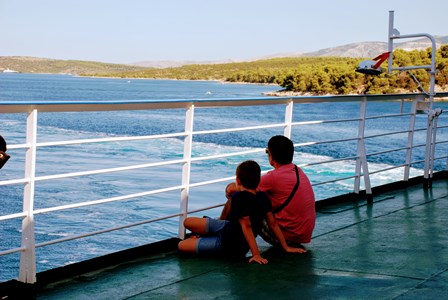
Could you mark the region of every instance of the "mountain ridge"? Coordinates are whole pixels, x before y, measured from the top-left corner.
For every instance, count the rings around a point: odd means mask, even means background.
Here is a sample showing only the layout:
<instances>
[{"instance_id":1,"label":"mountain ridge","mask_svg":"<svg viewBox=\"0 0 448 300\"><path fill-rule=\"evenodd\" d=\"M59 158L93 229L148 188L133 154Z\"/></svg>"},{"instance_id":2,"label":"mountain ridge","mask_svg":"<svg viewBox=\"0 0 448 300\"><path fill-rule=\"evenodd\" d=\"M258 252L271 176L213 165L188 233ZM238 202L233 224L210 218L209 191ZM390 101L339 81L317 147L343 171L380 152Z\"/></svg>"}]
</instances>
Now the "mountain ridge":
<instances>
[{"instance_id":1,"label":"mountain ridge","mask_svg":"<svg viewBox=\"0 0 448 300\"><path fill-rule=\"evenodd\" d=\"M230 59L210 61L172 61L168 60L158 61L144 61L126 64L119 64L98 62L77 60L63 60L25 56L0 56L0 72L7 69L28 73L76 74L111 73L129 71L136 71L151 68L157 69L174 68L190 65L205 65L235 63L251 62L276 58L297 57L339 57L362 58L370 58L387 51L387 42L357 42L323 49L311 52L305 52L281 53L259 57L255 57L251 59L237 60ZM394 43L394 49L401 48L407 50L413 49L420 50L431 47L430 39L422 38L400 43ZM446 36L435 36L436 44L437 48L444 44L448 44L448 35Z\"/></svg>"},{"instance_id":2,"label":"mountain ridge","mask_svg":"<svg viewBox=\"0 0 448 300\"><path fill-rule=\"evenodd\" d=\"M207 61L172 61L168 60L162 61L145 61L130 63L130 65L147 67L160 68L179 67L184 65L197 64L219 64L226 63L249 62L259 60L276 58L291 57L327 56L362 58L367 58L374 57L388 50L388 42L368 41L366 42L359 42L321 49L316 51L308 52L299 52L281 53L263 56L250 59L240 60L233 60L229 59L225 60ZM430 39L423 38L399 43L394 43L394 49L399 48L407 50L422 50L432 46ZM443 44L448 44L448 35L444 36L435 36L436 46L438 48Z\"/></svg>"}]
</instances>

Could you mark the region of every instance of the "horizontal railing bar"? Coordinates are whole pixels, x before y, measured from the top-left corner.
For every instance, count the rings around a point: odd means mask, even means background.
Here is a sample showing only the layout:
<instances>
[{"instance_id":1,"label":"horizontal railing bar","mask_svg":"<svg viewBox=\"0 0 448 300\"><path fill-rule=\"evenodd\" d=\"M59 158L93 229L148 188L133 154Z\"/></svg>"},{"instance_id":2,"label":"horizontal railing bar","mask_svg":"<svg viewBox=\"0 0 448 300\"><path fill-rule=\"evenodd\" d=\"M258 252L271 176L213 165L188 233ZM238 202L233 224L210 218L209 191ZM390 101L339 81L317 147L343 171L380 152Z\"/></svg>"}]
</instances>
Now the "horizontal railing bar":
<instances>
[{"instance_id":1,"label":"horizontal railing bar","mask_svg":"<svg viewBox=\"0 0 448 300\"><path fill-rule=\"evenodd\" d=\"M175 133L163 134L147 136L123 137L98 138L94 139L86 139L74 140L55 142L44 142L36 143L36 147L62 146L68 145L79 144L96 143L126 141L145 140L156 139L167 138L182 137L188 135L184 132L179 133Z\"/></svg>"},{"instance_id":2,"label":"horizontal railing bar","mask_svg":"<svg viewBox=\"0 0 448 300\"><path fill-rule=\"evenodd\" d=\"M372 135L366 135L364 138L366 139L379 137L384 136L399 134L408 133L412 131L408 130L405 130L403 131L387 132L387 133Z\"/></svg>"},{"instance_id":3,"label":"horizontal railing bar","mask_svg":"<svg viewBox=\"0 0 448 300\"><path fill-rule=\"evenodd\" d=\"M343 142L359 140L358 136L353 138L349 138L332 140L328 140L312 142L307 142L294 144L294 147L302 147L316 145L331 143L339 142Z\"/></svg>"},{"instance_id":4,"label":"horizontal railing bar","mask_svg":"<svg viewBox=\"0 0 448 300\"><path fill-rule=\"evenodd\" d=\"M399 165L393 166L379 170L373 171L369 171L369 174L374 174L383 172L388 171L394 169L400 168L405 166L408 164L401 164Z\"/></svg>"},{"instance_id":5,"label":"horizontal railing bar","mask_svg":"<svg viewBox=\"0 0 448 300\"><path fill-rule=\"evenodd\" d=\"M304 147L308 146L317 145L318 142L306 142L302 143L294 144L294 147Z\"/></svg>"},{"instance_id":6,"label":"horizontal railing bar","mask_svg":"<svg viewBox=\"0 0 448 300\"><path fill-rule=\"evenodd\" d=\"M146 196L157 194L159 193L173 191L181 189L185 187L181 185L182 186L176 186L168 188L161 189L143 192L114 197L105 199L95 200L79 203L59 206L48 208L38 209L33 211L34 214L38 214L75 208L78 208L86 206L95 205L113 202L136 198Z\"/></svg>"},{"instance_id":7,"label":"horizontal railing bar","mask_svg":"<svg viewBox=\"0 0 448 300\"><path fill-rule=\"evenodd\" d=\"M444 159L448 158L448 154L447 156L439 156L434 158L434 160Z\"/></svg>"},{"instance_id":8,"label":"horizontal railing bar","mask_svg":"<svg viewBox=\"0 0 448 300\"><path fill-rule=\"evenodd\" d=\"M332 180L316 183L313 183L312 186L316 186L324 184L338 182L338 181L342 181L355 178L358 176L355 175L353 175L351 176L339 178Z\"/></svg>"},{"instance_id":9,"label":"horizontal railing bar","mask_svg":"<svg viewBox=\"0 0 448 300\"><path fill-rule=\"evenodd\" d=\"M383 118L397 117L397 116L401 117L402 116L407 116L414 115L411 113L402 113L398 114L394 114L378 115L365 117L366 120L376 119Z\"/></svg>"},{"instance_id":10,"label":"horizontal railing bar","mask_svg":"<svg viewBox=\"0 0 448 300\"><path fill-rule=\"evenodd\" d=\"M193 187L197 187L212 184L224 182L234 182L235 180L235 176L230 176L232 177L229 177L218 179L206 181L199 182L195 183L192 183L188 186Z\"/></svg>"},{"instance_id":11,"label":"horizontal railing bar","mask_svg":"<svg viewBox=\"0 0 448 300\"><path fill-rule=\"evenodd\" d=\"M285 126L285 123L280 123L278 124L260 125L236 128L232 128L220 129L209 130L195 131L192 133L193 135L214 134L218 133L235 132L246 131L260 129L283 127Z\"/></svg>"},{"instance_id":12,"label":"horizontal railing bar","mask_svg":"<svg viewBox=\"0 0 448 300\"><path fill-rule=\"evenodd\" d=\"M350 156L352 157L347 157L339 158L323 161L311 163L301 164L300 166L306 167L310 166L323 164L336 162L341 161L352 160L358 158L358 156Z\"/></svg>"},{"instance_id":13,"label":"horizontal railing bar","mask_svg":"<svg viewBox=\"0 0 448 300\"><path fill-rule=\"evenodd\" d=\"M3 251L0 251L0 256L6 255L14 253L19 252L26 250L26 247L18 247L20 248L15 248Z\"/></svg>"},{"instance_id":14,"label":"horizontal railing bar","mask_svg":"<svg viewBox=\"0 0 448 300\"><path fill-rule=\"evenodd\" d=\"M9 219L22 218L27 216L28 215L27 212L19 212L21 213L10 214L8 215L0 216L0 221L9 220Z\"/></svg>"},{"instance_id":15,"label":"horizontal railing bar","mask_svg":"<svg viewBox=\"0 0 448 300\"><path fill-rule=\"evenodd\" d=\"M420 147L424 147L427 145L424 143L420 143L422 144L416 144L412 146L412 149Z\"/></svg>"},{"instance_id":16,"label":"horizontal railing bar","mask_svg":"<svg viewBox=\"0 0 448 300\"><path fill-rule=\"evenodd\" d=\"M35 247L37 248L54 244L73 240L105 233L114 231L128 228L146 224L155 222L175 217L182 215L182 213L177 213L175 214L167 215L159 218L151 219L124 225L112 228L105 229L86 233L74 236L49 241L36 244Z\"/></svg>"},{"instance_id":17,"label":"horizontal railing bar","mask_svg":"<svg viewBox=\"0 0 448 300\"><path fill-rule=\"evenodd\" d=\"M208 210L221 207L225 205L224 202L223 204L219 204L215 205L202 208L193 210L190 210L186 213L191 214L199 212Z\"/></svg>"},{"instance_id":18,"label":"horizontal railing bar","mask_svg":"<svg viewBox=\"0 0 448 300\"><path fill-rule=\"evenodd\" d=\"M378 101L402 101L403 99L416 100L427 98L426 93L414 93L412 94L386 94L370 95L363 97L356 95L314 96L262 97L226 99L217 98L209 99L176 99L154 100L132 100L80 101L63 101L59 100L49 101L2 101L0 105L2 113L27 113L31 109L35 109L41 112L77 112L100 111L133 110L156 110L165 109L186 108L192 105L198 108L203 107L242 106L275 105L283 105L291 101L297 104L320 103L331 102L335 103L344 102L359 102L366 98L371 102ZM435 97L446 97L447 93L438 93Z\"/></svg>"},{"instance_id":19,"label":"horizontal railing bar","mask_svg":"<svg viewBox=\"0 0 448 300\"><path fill-rule=\"evenodd\" d=\"M126 141L145 140L167 138L172 138L185 136L188 135L184 132L180 132L178 133L173 133L156 135L146 136L122 137L99 138L93 139L85 139L73 140L50 142L42 142L36 143L36 147L41 147L62 146L80 144L97 143L121 141ZM20 149L27 148L31 147L31 144L18 144L14 145L8 145L8 150L15 149Z\"/></svg>"},{"instance_id":20,"label":"horizontal railing bar","mask_svg":"<svg viewBox=\"0 0 448 300\"><path fill-rule=\"evenodd\" d=\"M15 184L26 183L30 181L28 178L22 178L20 179L16 179L0 181L0 186L9 185Z\"/></svg>"},{"instance_id":21,"label":"horizontal railing bar","mask_svg":"<svg viewBox=\"0 0 448 300\"><path fill-rule=\"evenodd\" d=\"M358 118L354 118L352 119L342 119L324 120L305 121L296 122L292 122L291 125L295 126L312 125L318 124L333 123L346 122L357 121L361 120Z\"/></svg>"},{"instance_id":22,"label":"horizontal railing bar","mask_svg":"<svg viewBox=\"0 0 448 300\"><path fill-rule=\"evenodd\" d=\"M8 144L8 150L17 149L22 149L31 147L31 144L27 143L23 143L25 144L16 144L14 145Z\"/></svg>"},{"instance_id":23,"label":"horizontal railing bar","mask_svg":"<svg viewBox=\"0 0 448 300\"><path fill-rule=\"evenodd\" d=\"M418 160L414 161L411 162L410 165L414 165L418 163L422 163L426 161L423 159L422 160Z\"/></svg>"},{"instance_id":24,"label":"horizontal railing bar","mask_svg":"<svg viewBox=\"0 0 448 300\"><path fill-rule=\"evenodd\" d=\"M195 135L206 134L210 134L230 132L235 132L252 130L261 129L274 128L281 127L285 126L285 123L277 123L279 124L274 124L254 126L245 127L237 128L232 128L220 129L210 130L196 131L192 133ZM318 124L331 123L345 122L354 121L358 121L361 119L358 118L354 119L342 119L328 120L310 121L292 122L291 125L294 126L298 126Z\"/></svg>"},{"instance_id":25,"label":"horizontal railing bar","mask_svg":"<svg viewBox=\"0 0 448 300\"><path fill-rule=\"evenodd\" d=\"M413 129L414 134L416 132L425 131L428 129L424 128L415 128L417 129Z\"/></svg>"},{"instance_id":26,"label":"horizontal railing bar","mask_svg":"<svg viewBox=\"0 0 448 300\"><path fill-rule=\"evenodd\" d=\"M264 149L259 149L258 147L258 149L242 151L224 154L219 154L210 156L206 156L191 158L191 161L194 162L214 159L227 157L234 156L249 154L256 153L264 151Z\"/></svg>"},{"instance_id":27,"label":"horizontal railing bar","mask_svg":"<svg viewBox=\"0 0 448 300\"><path fill-rule=\"evenodd\" d=\"M192 183L188 186L193 187L197 187L212 184L226 182L234 182L235 180L235 176L229 176L231 177L227 177L213 180L199 182L195 183ZM271 170L265 170L260 172L262 173L260 174L264 174L270 171Z\"/></svg>"},{"instance_id":28,"label":"horizontal railing bar","mask_svg":"<svg viewBox=\"0 0 448 300\"><path fill-rule=\"evenodd\" d=\"M176 164L184 163L186 161L182 159L183 160L174 160L163 162L155 163L141 164L132 166L122 167L111 168L89 171L77 172L60 174L34 177L36 181L41 181L54 179L58 179L74 177L93 175L123 171L133 170L138 169L169 165Z\"/></svg>"},{"instance_id":29,"label":"horizontal railing bar","mask_svg":"<svg viewBox=\"0 0 448 300\"><path fill-rule=\"evenodd\" d=\"M381 151L369 153L366 154L366 156L373 156L377 155L382 154L393 152L399 151L406 150L409 148L407 147L402 147L400 148L389 149L387 150Z\"/></svg>"}]
</instances>

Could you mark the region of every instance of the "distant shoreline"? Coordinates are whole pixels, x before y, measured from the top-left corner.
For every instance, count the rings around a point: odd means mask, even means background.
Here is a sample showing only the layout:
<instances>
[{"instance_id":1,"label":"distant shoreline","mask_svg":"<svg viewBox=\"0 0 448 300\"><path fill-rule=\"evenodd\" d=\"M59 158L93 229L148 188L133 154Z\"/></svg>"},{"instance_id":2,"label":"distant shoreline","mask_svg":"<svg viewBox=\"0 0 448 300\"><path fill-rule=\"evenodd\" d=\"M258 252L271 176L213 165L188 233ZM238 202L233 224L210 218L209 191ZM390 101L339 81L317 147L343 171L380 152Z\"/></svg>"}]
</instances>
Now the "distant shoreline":
<instances>
[{"instance_id":1,"label":"distant shoreline","mask_svg":"<svg viewBox=\"0 0 448 300\"><path fill-rule=\"evenodd\" d=\"M18 72L18 74L45 75L56 75L77 77L84 78L96 78L109 79L134 80L156 80L179 81L185 81L208 82L218 82L222 84L250 85L271 86L279 86L278 84L262 83L235 82L231 82L217 79L184 79L162 78L153 78L131 77L118 77L83 75L74 74L66 73L34 73ZM266 96L277 97L289 97L287 96L297 97L295 96L301 97L312 96L310 97L319 96L324 96L326 95L321 95L309 93L297 92L282 90L276 90L278 91L262 92L261 94ZM434 100L434 102L448 102L448 96L443 98L439 98ZM437 90L436 93L448 93L448 86L443 90ZM335 96L334 94L329 94L325 96ZM360 95L358 94L346 94L349 95Z\"/></svg>"},{"instance_id":2,"label":"distant shoreline","mask_svg":"<svg viewBox=\"0 0 448 300\"><path fill-rule=\"evenodd\" d=\"M319 95L310 93L296 92L288 91L284 90L280 90L280 91L269 92L265 92L262 94L267 96L282 97L286 97L290 96L294 97L297 96L302 97L311 96L309 97L318 96L336 96L331 94L325 95ZM440 98L434 99L434 102L448 102L448 97L444 97ZM448 89L447 91L437 91L436 94L437 96L437 92L442 93L448 93ZM359 94L348 94L346 95L342 95L340 96L354 95L358 95L359 97ZM412 94L413 93L408 93L410 94ZM408 94L407 93L403 93L406 94Z\"/></svg>"}]
</instances>

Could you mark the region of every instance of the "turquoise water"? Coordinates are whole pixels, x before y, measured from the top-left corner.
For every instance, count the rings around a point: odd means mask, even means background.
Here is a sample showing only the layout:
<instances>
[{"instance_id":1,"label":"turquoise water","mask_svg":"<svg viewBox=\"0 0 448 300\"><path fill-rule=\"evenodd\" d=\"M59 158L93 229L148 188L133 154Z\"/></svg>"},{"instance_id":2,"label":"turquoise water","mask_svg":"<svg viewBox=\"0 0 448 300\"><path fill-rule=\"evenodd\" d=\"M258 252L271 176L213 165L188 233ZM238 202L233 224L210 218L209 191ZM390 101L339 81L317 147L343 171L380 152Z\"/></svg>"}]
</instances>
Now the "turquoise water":
<instances>
[{"instance_id":1,"label":"turquoise water","mask_svg":"<svg viewBox=\"0 0 448 300\"><path fill-rule=\"evenodd\" d=\"M262 93L280 89L276 86L232 84L204 81L137 80L71 77L64 75L0 74L0 101L11 100L21 101L40 100L54 101L63 100L96 100L187 99L199 98L260 97ZM140 111L39 114L38 142L61 140L158 134L184 131L184 114L183 110L161 110L149 112ZM182 141L177 139L162 139L146 141L102 143L38 149L38 163L36 171L38 176L144 163L166 159L180 159L183 151ZM179 191L149 196L122 203L118 202L36 216L36 243L140 221L178 212L180 198ZM181 166L166 167L50 181L36 183L35 209L101 199L181 184ZM112 252L172 237L177 235L177 218L38 249L37 248L38 271L44 270ZM249 126L265 123L281 123L284 119L284 106L199 109L195 111L195 130ZM281 129L199 136L194 139L193 157L240 151L245 149L264 148L270 136L283 133ZM235 166L244 159L256 159L265 171L270 168L264 154L202 162L193 164L191 182L197 182L234 175ZM359 115L359 105L355 103L326 103L311 105L298 105L294 112L294 120L349 119ZM358 124L348 122L307 127L293 132L294 142L354 137ZM295 159L297 164L355 155L355 143L303 147L296 150ZM11 144L25 143L25 116L21 114L0 114L0 133ZM189 205L191 209L224 202L223 184L191 189ZM337 171L340 177L352 175L354 168L352 163L338 162L322 166L305 168L312 182L329 181ZM0 186L0 215L20 212L22 208L22 185ZM16 220L0 222L0 251L20 246L21 221ZM0 172L2 179L22 178L24 173L24 150L10 150L12 158ZM354 182L346 181L315 188L317 200L352 191ZM17 277L19 254L0 256L0 281ZM369 127L368 134L407 129L408 120L388 120ZM370 142L367 146L369 152L380 151L386 143L390 148L401 147L408 137L403 134L388 140L381 139ZM369 167L373 170L392 164L403 163L403 152L372 158ZM393 110L398 113L399 103L376 102L367 104L369 113L380 114ZM402 175L399 169L374 177L374 185L394 181ZM417 119L418 126L423 128L427 117L421 114ZM421 175L420 164L412 171L417 175ZM206 214L218 215L218 209ZM424 135L415 138L424 142ZM437 168L443 168L443 162L439 162Z\"/></svg>"}]
</instances>

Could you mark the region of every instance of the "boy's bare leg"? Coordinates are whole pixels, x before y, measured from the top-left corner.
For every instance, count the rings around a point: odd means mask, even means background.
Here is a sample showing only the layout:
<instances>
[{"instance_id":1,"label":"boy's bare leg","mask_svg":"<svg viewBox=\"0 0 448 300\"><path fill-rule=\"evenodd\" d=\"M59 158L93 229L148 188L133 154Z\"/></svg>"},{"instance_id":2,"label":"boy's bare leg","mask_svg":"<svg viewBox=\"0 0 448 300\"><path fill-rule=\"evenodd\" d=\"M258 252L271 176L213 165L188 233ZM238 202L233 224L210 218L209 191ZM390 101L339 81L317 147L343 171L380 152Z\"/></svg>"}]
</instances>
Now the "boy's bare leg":
<instances>
[{"instance_id":1,"label":"boy's bare leg","mask_svg":"<svg viewBox=\"0 0 448 300\"><path fill-rule=\"evenodd\" d=\"M206 218L192 217L187 217L184 222L184 226L189 230L195 234L204 235L206 234Z\"/></svg>"},{"instance_id":2,"label":"boy's bare leg","mask_svg":"<svg viewBox=\"0 0 448 300\"><path fill-rule=\"evenodd\" d=\"M189 253L196 253L196 251L198 239L197 237L192 237L190 238L189 238L179 242L178 245L178 250L182 252Z\"/></svg>"},{"instance_id":3,"label":"boy's bare leg","mask_svg":"<svg viewBox=\"0 0 448 300\"><path fill-rule=\"evenodd\" d=\"M190 217L188 217L184 222L184 226L189 230L196 234L204 235L206 232L206 218ZM187 253L196 253L198 238L195 236L191 237L179 242L178 247L179 251Z\"/></svg>"}]
</instances>

